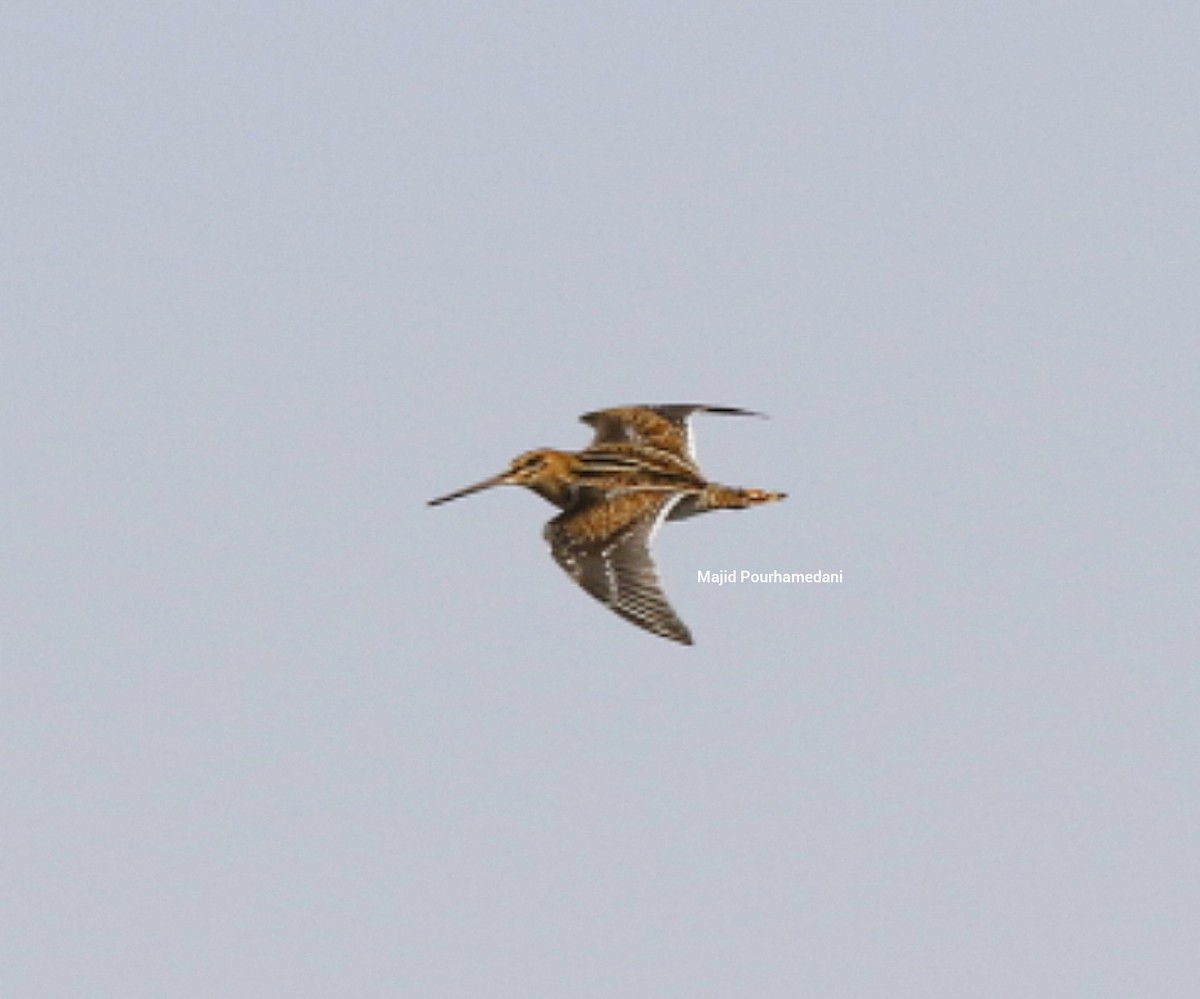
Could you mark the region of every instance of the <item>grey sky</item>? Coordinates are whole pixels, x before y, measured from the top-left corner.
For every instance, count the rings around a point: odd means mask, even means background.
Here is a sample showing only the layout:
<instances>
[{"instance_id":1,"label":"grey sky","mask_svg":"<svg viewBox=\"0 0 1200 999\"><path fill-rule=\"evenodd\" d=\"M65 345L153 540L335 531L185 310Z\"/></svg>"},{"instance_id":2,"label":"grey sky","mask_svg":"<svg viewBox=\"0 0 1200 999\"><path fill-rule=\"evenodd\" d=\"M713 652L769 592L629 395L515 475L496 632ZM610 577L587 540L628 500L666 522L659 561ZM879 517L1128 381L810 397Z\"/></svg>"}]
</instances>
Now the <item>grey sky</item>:
<instances>
[{"instance_id":1,"label":"grey sky","mask_svg":"<svg viewBox=\"0 0 1200 999\"><path fill-rule=\"evenodd\" d=\"M1200 906L1196 430L1200 14L1185 4L328 4L8 5L0 16L1 408L4 417L0 994L23 997L478 996L1190 999L1200 993ZM585 444L577 414L611 404L709 402L768 411L771 421L698 418L699 459L715 480L789 492L786 503L669 525L655 540L665 586L698 643L685 649L632 628L579 592L551 561L539 534L553 508L514 488L428 510L424 500L493 473L526 448ZM705 586L697 569L843 571L840 585Z\"/></svg>"}]
</instances>

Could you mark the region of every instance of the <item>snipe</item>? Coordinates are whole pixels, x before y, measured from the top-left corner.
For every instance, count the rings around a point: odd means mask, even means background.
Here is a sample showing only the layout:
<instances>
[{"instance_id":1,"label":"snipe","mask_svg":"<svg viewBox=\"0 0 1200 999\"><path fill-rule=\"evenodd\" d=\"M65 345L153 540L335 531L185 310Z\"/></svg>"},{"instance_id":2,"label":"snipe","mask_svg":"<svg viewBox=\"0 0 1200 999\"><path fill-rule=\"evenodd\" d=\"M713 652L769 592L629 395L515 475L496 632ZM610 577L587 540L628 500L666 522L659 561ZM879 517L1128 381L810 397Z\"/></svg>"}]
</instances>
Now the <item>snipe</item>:
<instances>
[{"instance_id":1,"label":"snipe","mask_svg":"<svg viewBox=\"0 0 1200 999\"><path fill-rule=\"evenodd\" d=\"M686 644L692 644L692 635L667 602L647 546L662 520L677 520L718 509L740 509L785 498L785 493L729 487L707 481L696 464L689 423L692 413L703 412L729 415L762 416L743 409L690 404L629 406L586 413L580 419L595 429L594 439L586 449L577 453L548 449L533 450L517 457L503 473L428 502L431 507L497 485L525 485L564 511L547 523L544 533L556 561L581 587L625 619L653 633Z\"/></svg>"}]
</instances>

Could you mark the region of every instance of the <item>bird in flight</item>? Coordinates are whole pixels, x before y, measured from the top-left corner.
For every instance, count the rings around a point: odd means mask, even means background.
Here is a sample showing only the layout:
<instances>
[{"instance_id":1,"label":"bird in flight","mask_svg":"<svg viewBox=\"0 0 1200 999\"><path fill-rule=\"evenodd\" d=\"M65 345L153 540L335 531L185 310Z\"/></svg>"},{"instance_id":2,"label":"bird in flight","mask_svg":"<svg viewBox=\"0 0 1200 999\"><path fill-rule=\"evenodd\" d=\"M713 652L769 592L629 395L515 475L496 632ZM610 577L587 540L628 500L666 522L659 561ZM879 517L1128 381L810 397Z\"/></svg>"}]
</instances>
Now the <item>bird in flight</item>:
<instances>
[{"instance_id":1,"label":"bird in flight","mask_svg":"<svg viewBox=\"0 0 1200 999\"><path fill-rule=\"evenodd\" d=\"M580 453L541 448L518 455L504 472L428 502L432 507L498 485L525 485L563 511L547 523L543 532L555 560L583 589L626 620L653 633L684 644L692 644L691 633L668 603L649 551L650 539L663 520L678 520L719 509L740 509L783 499L784 493L724 486L708 481L697 466L689 421L694 413L763 416L744 409L693 404L623 406L587 413L579 418L595 430L593 441Z\"/></svg>"}]
</instances>

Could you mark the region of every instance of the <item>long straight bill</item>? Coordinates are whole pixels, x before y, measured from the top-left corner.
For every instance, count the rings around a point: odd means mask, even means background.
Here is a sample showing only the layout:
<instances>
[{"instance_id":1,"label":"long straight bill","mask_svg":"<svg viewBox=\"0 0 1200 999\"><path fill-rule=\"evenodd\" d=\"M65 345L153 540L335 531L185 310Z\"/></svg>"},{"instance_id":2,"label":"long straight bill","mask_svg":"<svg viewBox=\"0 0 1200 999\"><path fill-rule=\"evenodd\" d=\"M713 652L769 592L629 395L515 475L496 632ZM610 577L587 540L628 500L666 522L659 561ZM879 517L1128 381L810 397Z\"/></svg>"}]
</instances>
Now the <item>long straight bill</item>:
<instances>
[{"instance_id":1,"label":"long straight bill","mask_svg":"<svg viewBox=\"0 0 1200 999\"><path fill-rule=\"evenodd\" d=\"M507 478L507 473L502 473L488 479L432 500L428 501L427 505L434 506L496 486L506 484Z\"/></svg>"}]
</instances>

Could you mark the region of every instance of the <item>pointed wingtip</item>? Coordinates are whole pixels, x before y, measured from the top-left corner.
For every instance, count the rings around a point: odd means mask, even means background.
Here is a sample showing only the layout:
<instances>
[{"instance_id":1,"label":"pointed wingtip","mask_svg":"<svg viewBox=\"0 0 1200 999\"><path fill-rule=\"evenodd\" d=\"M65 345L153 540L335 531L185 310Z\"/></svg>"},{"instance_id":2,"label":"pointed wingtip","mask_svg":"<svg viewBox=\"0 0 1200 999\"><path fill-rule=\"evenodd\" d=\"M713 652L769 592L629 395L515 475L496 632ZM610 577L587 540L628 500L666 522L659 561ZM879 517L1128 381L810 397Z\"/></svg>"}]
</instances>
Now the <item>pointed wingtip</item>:
<instances>
[{"instance_id":1,"label":"pointed wingtip","mask_svg":"<svg viewBox=\"0 0 1200 999\"><path fill-rule=\"evenodd\" d=\"M680 622L676 621L674 626L662 627L628 618L633 623L655 635L685 646L693 646L695 642L689 629Z\"/></svg>"},{"instance_id":2,"label":"pointed wingtip","mask_svg":"<svg viewBox=\"0 0 1200 999\"><path fill-rule=\"evenodd\" d=\"M724 415L737 415L750 416L765 419L769 418L768 414L758 411L754 411L738 407L731 407L702 405L695 408L699 411Z\"/></svg>"},{"instance_id":3,"label":"pointed wingtip","mask_svg":"<svg viewBox=\"0 0 1200 999\"><path fill-rule=\"evenodd\" d=\"M690 628L676 615L674 611L670 609L670 619L663 619L657 622L658 627L652 627L648 629L659 635L677 643L687 646L694 646L694 640Z\"/></svg>"}]
</instances>

